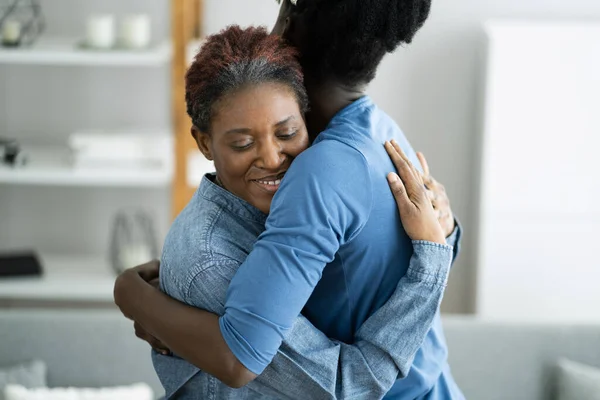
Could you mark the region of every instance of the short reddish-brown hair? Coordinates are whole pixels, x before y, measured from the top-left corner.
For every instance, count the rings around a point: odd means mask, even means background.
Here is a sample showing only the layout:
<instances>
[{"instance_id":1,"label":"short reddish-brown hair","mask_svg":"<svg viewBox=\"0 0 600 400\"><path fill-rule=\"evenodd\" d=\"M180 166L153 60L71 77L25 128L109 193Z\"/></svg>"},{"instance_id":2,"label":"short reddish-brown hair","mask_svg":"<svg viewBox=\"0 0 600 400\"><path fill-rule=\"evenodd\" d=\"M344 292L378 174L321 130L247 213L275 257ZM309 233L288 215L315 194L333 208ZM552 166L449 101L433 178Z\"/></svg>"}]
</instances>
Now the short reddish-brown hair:
<instances>
[{"instance_id":1,"label":"short reddish-brown hair","mask_svg":"<svg viewBox=\"0 0 600 400\"><path fill-rule=\"evenodd\" d=\"M233 25L214 35L208 37L195 58L186 75L186 93L187 111L194 125L202 132L210 133L210 123L216 103L225 96L247 86L268 83L280 83L288 86L295 94L302 112L308 109L308 100L303 81L303 76L296 50L284 42L279 36L270 35L264 27L241 28L237 25Z\"/></svg>"}]
</instances>

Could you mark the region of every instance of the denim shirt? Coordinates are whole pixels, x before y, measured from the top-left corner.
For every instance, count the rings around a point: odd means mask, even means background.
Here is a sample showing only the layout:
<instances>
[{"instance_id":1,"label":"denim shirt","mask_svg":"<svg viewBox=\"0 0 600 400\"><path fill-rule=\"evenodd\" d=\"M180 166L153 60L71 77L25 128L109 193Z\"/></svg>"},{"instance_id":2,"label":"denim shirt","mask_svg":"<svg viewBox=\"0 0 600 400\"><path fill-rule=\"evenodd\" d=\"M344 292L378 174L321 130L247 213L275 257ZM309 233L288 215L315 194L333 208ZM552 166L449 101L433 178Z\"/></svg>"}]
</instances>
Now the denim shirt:
<instances>
[{"instance_id":1,"label":"denim shirt","mask_svg":"<svg viewBox=\"0 0 600 400\"><path fill-rule=\"evenodd\" d=\"M157 373L165 389L167 398L190 399L249 399L260 398L325 399L344 398L371 399L382 398L398 378L408 374L414 358L438 312L453 255L451 246L415 241L413 245L414 251L407 274L398 284L398 289L390 299L361 326L352 345L329 339L302 316L299 317L272 362L258 378L241 389L232 389L176 355L166 356L153 352L153 362ZM213 183L211 175L207 175L191 201L174 222L164 243L160 277L161 289L173 298L193 306L221 315L225 312L224 305L229 282L251 250L257 238L264 229L266 216L254 207ZM458 234L458 228L448 242L453 244Z\"/></svg>"}]
</instances>

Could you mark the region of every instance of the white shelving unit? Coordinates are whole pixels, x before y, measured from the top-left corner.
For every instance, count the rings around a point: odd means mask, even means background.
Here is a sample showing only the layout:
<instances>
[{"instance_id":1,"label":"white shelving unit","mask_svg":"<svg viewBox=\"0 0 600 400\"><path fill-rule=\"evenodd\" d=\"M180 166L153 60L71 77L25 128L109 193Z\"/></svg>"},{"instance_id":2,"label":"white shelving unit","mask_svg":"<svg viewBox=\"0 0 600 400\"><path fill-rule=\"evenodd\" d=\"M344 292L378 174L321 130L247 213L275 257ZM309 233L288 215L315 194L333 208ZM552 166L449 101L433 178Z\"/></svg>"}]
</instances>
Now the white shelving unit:
<instances>
[{"instance_id":1,"label":"white shelving unit","mask_svg":"<svg viewBox=\"0 0 600 400\"><path fill-rule=\"evenodd\" d=\"M44 269L44 273L41 277L8 278L0 280L0 300L17 301L21 300L32 301L58 301L113 302L113 291L116 274L109 266L108 262L100 257L41 255L40 260Z\"/></svg>"},{"instance_id":2,"label":"white shelving unit","mask_svg":"<svg viewBox=\"0 0 600 400\"><path fill-rule=\"evenodd\" d=\"M141 167L119 167L103 168L75 166L65 153L66 145L57 151L31 151L16 134L38 129L34 123L22 122L17 118L8 119L0 135L17 138L31 161L23 167L0 166L0 197L8 200L9 207L0 213L0 225L16 226L20 230L13 244L0 241L0 248L26 248L35 251L40 259L44 273L41 277L0 278L0 301L28 304L32 302L65 303L89 302L112 303L116 273L111 269L108 260L94 254L109 254L102 248L106 230L110 234L110 215L122 204L128 208L135 202L135 207L164 208L165 214L170 213L169 205L163 197L161 190L168 192L174 176L173 149L165 147L165 159ZM90 76L101 80L92 84L81 80L64 90L72 96L80 96L78 84L91 95L108 86L117 93L120 79L148 79L146 83L160 90L164 87L174 54L172 40L161 41L144 50L96 50L83 48L75 30L68 26L60 36L42 35L32 46L16 48L0 47L0 73L7 83L14 76L22 80L24 74L36 74L42 86L56 75L69 78L60 69L43 67L55 67L111 69L111 73ZM141 191L132 195L131 189L122 192L107 190L110 201L94 204L102 210L89 209L90 218L81 222L51 217L55 213L61 215L74 203L79 211L86 196L81 190L67 191L68 201L54 202L47 207L60 207L60 211L49 208L41 212L49 215L50 224L31 227L34 221L22 219L27 215L23 207L36 207L35 202L19 202L23 193L31 198L44 198L46 191L51 195L62 194L51 187L80 187L99 192L106 188L152 189L151 193ZM121 117L119 113L101 112L102 122L92 118L88 124L101 130L103 122L110 127L118 126L122 119L128 128L147 127L148 123L136 102L146 96L161 96L168 98L168 92L149 90L131 92L131 86L125 98L131 98L134 117ZM66 110L57 105L56 119L48 118L48 112L32 116L48 122L49 131L67 128L73 131L89 128L86 120L77 119L73 126L56 121L60 118L69 118L69 112L89 114L93 109L77 108ZM146 11L153 19L153 37L164 37L164 13L151 3ZM74 235L87 235L93 228L95 240L83 241L85 249L69 245L73 238L67 233L72 231ZM12 92L0 97L0 101L12 101L11 96L23 96L12 86L6 85ZM93 6L77 6L82 18L96 11ZM122 110L121 114L130 111L117 101L101 105ZM164 126L171 124L170 107L164 108ZM115 15L122 15L131 11L114 3ZM44 85L38 94L53 102L53 93L46 93ZM29 188L23 192L19 186L42 187L32 195ZM55 224L62 224L59 230L64 236L53 237ZM35 136L45 143L53 143L53 138L41 135ZM160 212L155 221L158 228L166 218ZM156 113L156 102L151 102L150 112ZM98 211L104 220L99 220L92 216ZM54 90L63 90L55 85L48 85ZM38 254L41 248L51 252ZM172 137L173 132L159 132ZM93 255L74 255L79 252ZM32 214L41 213L32 208ZM161 69L165 69L164 82Z\"/></svg>"},{"instance_id":3,"label":"white shelving unit","mask_svg":"<svg viewBox=\"0 0 600 400\"><path fill-rule=\"evenodd\" d=\"M136 51L115 49L116 50L93 50L81 48L78 39L57 37L53 38L42 38L31 47L17 48L13 49L0 47L0 64L38 65L55 66L103 66L126 67L156 67L163 66L170 62L172 57L172 45L168 42L158 44L148 49Z\"/></svg>"}]
</instances>

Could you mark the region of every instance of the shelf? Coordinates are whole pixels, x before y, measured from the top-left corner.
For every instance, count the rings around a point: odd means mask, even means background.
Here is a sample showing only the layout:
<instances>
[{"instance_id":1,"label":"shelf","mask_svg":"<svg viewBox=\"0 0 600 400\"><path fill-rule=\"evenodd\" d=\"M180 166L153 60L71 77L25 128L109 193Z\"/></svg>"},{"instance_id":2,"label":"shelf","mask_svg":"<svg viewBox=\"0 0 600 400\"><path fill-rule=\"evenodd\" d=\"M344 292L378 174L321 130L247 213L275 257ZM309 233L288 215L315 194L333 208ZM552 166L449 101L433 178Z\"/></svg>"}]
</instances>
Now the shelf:
<instances>
[{"instance_id":1,"label":"shelf","mask_svg":"<svg viewBox=\"0 0 600 400\"><path fill-rule=\"evenodd\" d=\"M47 167L29 167L14 169L0 166L0 184L51 186L82 186L93 187L98 186L121 187L164 187L171 183L172 171L158 169L154 170L136 170L132 169L124 170L89 170L55 166Z\"/></svg>"},{"instance_id":2,"label":"shelf","mask_svg":"<svg viewBox=\"0 0 600 400\"><path fill-rule=\"evenodd\" d=\"M0 64L43 65L66 66L104 66L127 67L158 67L168 64L172 57L172 49L170 43L166 42L145 50L87 50L78 48L78 39L69 38L47 38L43 37L31 47L13 48L0 47Z\"/></svg>"},{"instance_id":3,"label":"shelf","mask_svg":"<svg viewBox=\"0 0 600 400\"><path fill-rule=\"evenodd\" d=\"M106 168L74 167L67 162L68 156L63 148L58 147L54 150L50 148L30 149L27 152L31 160L26 166L14 168L6 166L0 166L0 184L50 186L116 187L161 188L171 184L173 177L173 169L166 159L164 166L154 165L143 167L139 166L126 168Z\"/></svg>"},{"instance_id":4,"label":"shelf","mask_svg":"<svg viewBox=\"0 0 600 400\"><path fill-rule=\"evenodd\" d=\"M109 266L108 262L100 257L55 256L47 255L40 258L43 267L44 275L39 277L11 278L0 278L0 300L68 301L113 302L113 291L116 274Z\"/></svg>"}]
</instances>

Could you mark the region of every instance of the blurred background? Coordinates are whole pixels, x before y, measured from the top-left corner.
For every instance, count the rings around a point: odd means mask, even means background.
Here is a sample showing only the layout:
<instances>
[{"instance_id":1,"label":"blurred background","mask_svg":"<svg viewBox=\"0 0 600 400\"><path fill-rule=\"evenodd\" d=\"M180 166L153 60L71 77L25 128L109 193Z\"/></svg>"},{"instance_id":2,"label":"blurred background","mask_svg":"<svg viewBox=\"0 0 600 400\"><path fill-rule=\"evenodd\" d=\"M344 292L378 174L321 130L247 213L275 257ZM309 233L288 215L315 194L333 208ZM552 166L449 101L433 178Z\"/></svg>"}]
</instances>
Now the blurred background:
<instances>
[{"instance_id":1,"label":"blurred background","mask_svg":"<svg viewBox=\"0 0 600 400\"><path fill-rule=\"evenodd\" d=\"M183 94L183 75L203 36L214 33L231 23L273 25L279 8L274 0L0 0L0 254L0 308L14 312L112 308L112 286L117 272L160 255L161 244L173 218L186 203L205 172L212 170L190 140ZM463 248L452 273L442 308L444 314L468 314L484 320L565 324L597 324L600 320L600 263L596 248L600 233L600 213L595 201L600 196L600 161L596 154L600 139L600 2L593 0L447 0L434 2L431 16L412 44L387 56L368 92L399 124L416 150L425 152L434 177L445 185L455 214L463 225Z\"/></svg>"}]
</instances>

